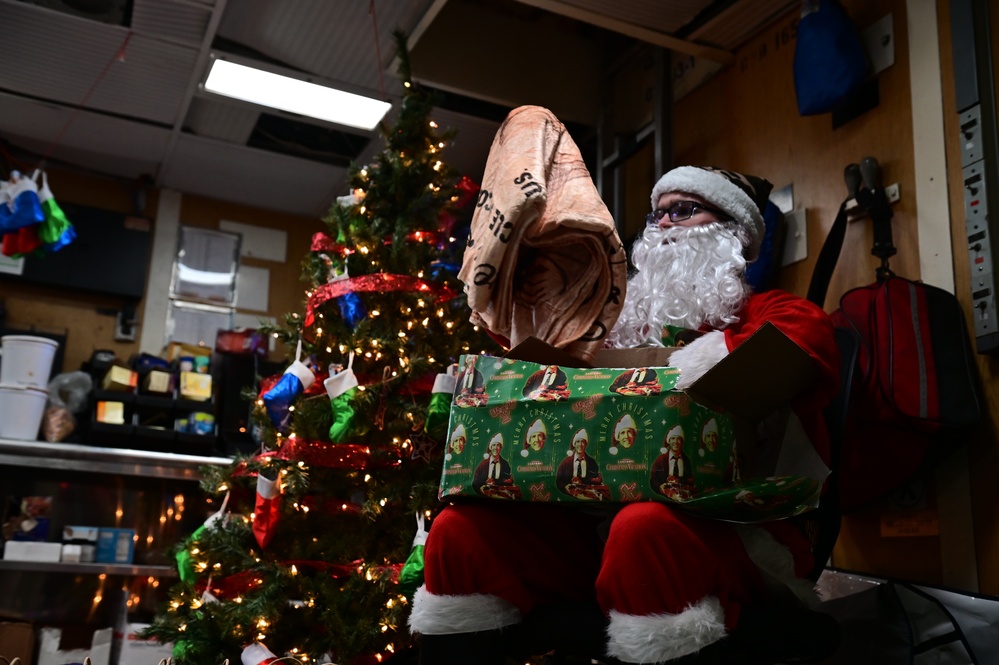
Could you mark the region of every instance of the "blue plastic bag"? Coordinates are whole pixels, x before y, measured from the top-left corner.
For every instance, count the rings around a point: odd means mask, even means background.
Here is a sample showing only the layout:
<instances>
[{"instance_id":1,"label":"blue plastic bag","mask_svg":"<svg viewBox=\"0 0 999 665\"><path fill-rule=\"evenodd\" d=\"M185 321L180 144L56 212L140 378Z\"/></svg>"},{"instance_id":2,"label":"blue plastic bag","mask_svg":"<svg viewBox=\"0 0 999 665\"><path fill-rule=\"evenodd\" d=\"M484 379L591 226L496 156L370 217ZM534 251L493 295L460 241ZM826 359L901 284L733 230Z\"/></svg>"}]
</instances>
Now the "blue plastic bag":
<instances>
[{"instance_id":1,"label":"blue plastic bag","mask_svg":"<svg viewBox=\"0 0 999 665\"><path fill-rule=\"evenodd\" d=\"M866 80L869 68L866 52L855 27L837 0L805 0L802 7L802 15L798 26L793 68L795 87L799 112L802 116L821 114L831 111L847 98Z\"/></svg>"}]
</instances>

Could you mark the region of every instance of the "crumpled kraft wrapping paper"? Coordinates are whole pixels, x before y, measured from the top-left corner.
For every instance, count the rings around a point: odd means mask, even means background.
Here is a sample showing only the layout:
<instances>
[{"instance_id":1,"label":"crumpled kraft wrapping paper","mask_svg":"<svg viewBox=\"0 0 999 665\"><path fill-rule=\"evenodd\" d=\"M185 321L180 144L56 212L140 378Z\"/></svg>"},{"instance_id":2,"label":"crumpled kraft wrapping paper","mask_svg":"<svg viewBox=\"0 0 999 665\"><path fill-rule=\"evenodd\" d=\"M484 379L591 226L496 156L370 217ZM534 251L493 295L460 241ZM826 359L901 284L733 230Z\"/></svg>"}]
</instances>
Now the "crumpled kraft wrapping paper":
<instances>
[{"instance_id":1,"label":"crumpled kraft wrapping paper","mask_svg":"<svg viewBox=\"0 0 999 665\"><path fill-rule=\"evenodd\" d=\"M459 278L464 282L473 321L515 346L531 335L588 362L601 347L620 313L626 288L627 258L612 218L595 187L576 145L560 121L546 108L525 105L512 111L498 130L490 150Z\"/></svg>"}]
</instances>

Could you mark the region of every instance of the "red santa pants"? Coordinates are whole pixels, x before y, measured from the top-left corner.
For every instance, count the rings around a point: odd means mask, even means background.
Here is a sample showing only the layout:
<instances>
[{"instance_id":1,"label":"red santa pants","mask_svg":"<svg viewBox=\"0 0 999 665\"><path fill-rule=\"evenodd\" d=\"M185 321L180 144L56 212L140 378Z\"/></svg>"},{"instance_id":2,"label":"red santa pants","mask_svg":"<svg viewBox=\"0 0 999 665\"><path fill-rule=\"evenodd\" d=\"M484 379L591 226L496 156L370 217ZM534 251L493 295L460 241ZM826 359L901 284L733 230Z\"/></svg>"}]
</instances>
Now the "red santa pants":
<instances>
[{"instance_id":1,"label":"red santa pants","mask_svg":"<svg viewBox=\"0 0 999 665\"><path fill-rule=\"evenodd\" d=\"M737 533L726 524L690 517L661 503L644 502L625 505L614 517L605 544L598 534L597 526L603 519L578 508L552 505L478 502L448 506L433 523L425 548L425 590L435 596L493 595L515 606L523 617L538 605L558 600L597 600L606 615L615 612L627 615L677 614L709 597L717 598L723 611L725 627L730 631L737 622L741 605L765 596L764 586Z\"/></svg>"}]
</instances>

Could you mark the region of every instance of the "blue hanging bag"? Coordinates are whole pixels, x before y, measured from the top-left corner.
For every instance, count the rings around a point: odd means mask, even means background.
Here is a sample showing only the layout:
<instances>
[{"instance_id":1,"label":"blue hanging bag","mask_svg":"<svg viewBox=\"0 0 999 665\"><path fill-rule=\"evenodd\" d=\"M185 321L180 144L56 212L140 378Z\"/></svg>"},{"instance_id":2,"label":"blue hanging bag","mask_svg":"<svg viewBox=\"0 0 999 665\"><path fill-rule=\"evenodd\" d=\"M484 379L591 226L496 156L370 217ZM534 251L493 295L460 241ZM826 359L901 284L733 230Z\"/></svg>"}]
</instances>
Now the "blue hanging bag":
<instances>
[{"instance_id":1,"label":"blue hanging bag","mask_svg":"<svg viewBox=\"0 0 999 665\"><path fill-rule=\"evenodd\" d=\"M831 111L859 87L867 78L869 65L865 49L855 27L837 0L804 0L801 17L798 27L793 66L794 81L799 111L802 116L822 114Z\"/></svg>"}]
</instances>

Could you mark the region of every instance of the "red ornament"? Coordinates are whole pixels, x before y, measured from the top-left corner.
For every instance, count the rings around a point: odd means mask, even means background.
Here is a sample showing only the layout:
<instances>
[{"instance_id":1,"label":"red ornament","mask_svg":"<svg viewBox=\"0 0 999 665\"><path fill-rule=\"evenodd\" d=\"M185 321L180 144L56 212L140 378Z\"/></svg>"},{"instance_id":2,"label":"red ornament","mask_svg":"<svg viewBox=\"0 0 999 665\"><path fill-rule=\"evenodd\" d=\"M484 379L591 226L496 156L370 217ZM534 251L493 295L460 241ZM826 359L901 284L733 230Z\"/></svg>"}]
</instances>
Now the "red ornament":
<instances>
[{"instance_id":1,"label":"red ornament","mask_svg":"<svg viewBox=\"0 0 999 665\"><path fill-rule=\"evenodd\" d=\"M458 208L462 208L469 204L477 195L480 189L479 185L466 176L462 176L456 184L455 187L458 193L458 198L455 203Z\"/></svg>"}]
</instances>

